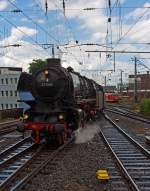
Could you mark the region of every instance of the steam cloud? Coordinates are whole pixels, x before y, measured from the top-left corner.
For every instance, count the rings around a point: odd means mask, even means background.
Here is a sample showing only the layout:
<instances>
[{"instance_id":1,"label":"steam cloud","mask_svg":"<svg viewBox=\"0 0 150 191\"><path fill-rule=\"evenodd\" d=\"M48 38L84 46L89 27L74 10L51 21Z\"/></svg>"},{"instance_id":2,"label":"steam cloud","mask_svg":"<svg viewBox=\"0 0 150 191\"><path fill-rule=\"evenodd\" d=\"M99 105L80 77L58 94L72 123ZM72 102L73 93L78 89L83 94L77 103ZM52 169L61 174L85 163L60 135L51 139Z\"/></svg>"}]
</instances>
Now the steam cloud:
<instances>
[{"instance_id":1,"label":"steam cloud","mask_svg":"<svg viewBox=\"0 0 150 191\"><path fill-rule=\"evenodd\" d=\"M94 124L90 125L86 125L86 127L84 128L80 128L77 132L76 130L75 137L76 137L75 142L76 144L85 143L91 140L92 140L92 139L100 130L100 128L98 124Z\"/></svg>"}]
</instances>

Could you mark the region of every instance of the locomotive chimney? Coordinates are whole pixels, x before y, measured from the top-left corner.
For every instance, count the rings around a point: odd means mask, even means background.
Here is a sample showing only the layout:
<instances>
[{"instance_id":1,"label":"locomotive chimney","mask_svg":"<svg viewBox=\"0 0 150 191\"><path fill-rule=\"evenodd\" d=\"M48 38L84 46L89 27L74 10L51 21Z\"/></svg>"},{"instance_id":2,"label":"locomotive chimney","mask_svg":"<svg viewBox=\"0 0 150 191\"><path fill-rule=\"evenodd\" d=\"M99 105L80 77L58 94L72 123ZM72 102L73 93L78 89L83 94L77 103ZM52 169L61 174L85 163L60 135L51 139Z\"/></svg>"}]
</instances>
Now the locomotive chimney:
<instances>
[{"instance_id":1,"label":"locomotive chimney","mask_svg":"<svg viewBox=\"0 0 150 191\"><path fill-rule=\"evenodd\" d=\"M52 66L50 67L54 66L57 67L55 66L60 67L61 65L61 60L58 58L48 58L47 61L47 66Z\"/></svg>"}]
</instances>

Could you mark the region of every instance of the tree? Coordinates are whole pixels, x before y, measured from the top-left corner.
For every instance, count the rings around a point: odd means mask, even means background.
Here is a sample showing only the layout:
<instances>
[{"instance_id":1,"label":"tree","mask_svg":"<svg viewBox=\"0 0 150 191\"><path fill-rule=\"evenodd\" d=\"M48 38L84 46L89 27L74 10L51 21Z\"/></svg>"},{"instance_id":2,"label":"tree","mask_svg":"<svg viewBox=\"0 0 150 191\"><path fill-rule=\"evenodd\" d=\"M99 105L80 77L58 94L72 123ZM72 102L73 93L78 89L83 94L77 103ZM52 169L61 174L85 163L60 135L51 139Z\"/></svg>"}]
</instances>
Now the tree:
<instances>
[{"instance_id":1,"label":"tree","mask_svg":"<svg viewBox=\"0 0 150 191\"><path fill-rule=\"evenodd\" d=\"M48 63L46 62L48 61L39 59L35 59L32 61L33 62L29 64L29 72L33 74L34 72L42 67Z\"/></svg>"}]
</instances>

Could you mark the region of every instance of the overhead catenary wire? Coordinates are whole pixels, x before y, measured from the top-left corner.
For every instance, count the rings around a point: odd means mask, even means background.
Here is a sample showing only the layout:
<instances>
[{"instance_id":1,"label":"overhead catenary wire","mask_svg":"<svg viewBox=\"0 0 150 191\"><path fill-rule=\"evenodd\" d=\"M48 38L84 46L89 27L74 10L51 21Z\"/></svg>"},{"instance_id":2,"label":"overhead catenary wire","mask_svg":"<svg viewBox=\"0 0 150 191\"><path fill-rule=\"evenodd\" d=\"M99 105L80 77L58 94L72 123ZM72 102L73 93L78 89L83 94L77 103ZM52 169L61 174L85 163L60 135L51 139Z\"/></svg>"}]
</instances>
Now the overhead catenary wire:
<instances>
[{"instance_id":1,"label":"overhead catenary wire","mask_svg":"<svg viewBox=\"0 0 150 191\"><path fill-rule=\"evenodd\" d=\"M84 11L93 11L102 9L103 10L108 9L105 7L92 7L88 8L88 7L86 8L65 8L65 11L81 11L79 10ZM150 6L139 7L137 6L138 7L134 6L122 6L122 9L150 9ZM38 12L42 10L43 11L39 4L37 3L36 3L39 8L39 9L34 10L32 9L22 9L22 11L27 12ZM7 12L5 13L11 12L18 13L16 12L21 12L20 10L16 9L12 10L0 10L0 13L4 13ZM112 11L114 9L120 9L120 7L117 7L115 3L114 5L116 6L112 7ZM62 9L60 8L56 9L51 9L51 11L59 11ZM32 1L36 2L35 0Z\"/></svg>"},{"instance_id":2,"label":"overhead catenary wire","mask_svg":"<svg viewBox=\"0 0 150 191\"><path fill-rule=\"evenodd\" d=\"M134 27L144 16L148 10L149 9L145 10L143 14L139 17L138 18L134 24L132 25L131 26L119 39L116 43L113 49L116 48L120 41L124 39Z\"/></svg>"},{"instance_id":3,"label":"overhead catenary wire","mask_svg":"<svg viewBox=\"0 0 150 191\"><path fill-rule=\"evenodd\" d=\"M63 12L60 8L60 12L61 11L63 16L64 16L66 23L67 27L69 28L71 33L72 33L72 36L76 43L77 41L77 39L74 33L69 21L65 13L66 7L65 1L63 1L63 9L65 9ZM82 60L83 63L84 61L84 59L81 52L82 51L80 47L78 46L79 47L80 55L80 56ZM67 53L70 54L77 60L79 59L75 58L77 57L75 56L70 52ZM59 8L57 4L53 1L51 2L58 8ZM77 62L81 63L79 61ZM69 44L69 39L68 42Z\"/></svg>"},{"instance_id":4,"label":"overhead catenary wire","mask_svg":"<svg viewBox=\"0 0 150 191\"><path fill-rule=\"evenodd\" d=\"M12 1L8 0L10 4L14 6L15 8L20 9L22 14L29 20L33 23L35 24L43 31L52 39L56 42L59 43L59 41L53 36L44 29L46 28L44 28L30 17L25 13L24 14L24 10L23 12L17 5L16 7L16 3L15 5Z\"/></svg>"},{"instance_id":5,"label":"overhead catenary wire","mask_svg":"<svg viewBox=\"0 0 150 191\"><path fill-rule=\"evenodd\" d=\"M21 10L21 12L24 16L35 24L43 31L51 38L56 42L59 43L59 41L45 30L45 29L38 24L36 23L38 22L36 22L22 11L21 9L12 2L9 0L8 0L10 4L14 6L16 8ZM72 54L72 53L71 52L71 54Z\"/></svg>"},{"instance_id":6,"label":"overhead catenary wire","mask_svg":"<svg viewBox=\"0 0 150 191\"><path fill-rule=\"evenodd\" d=\"M20 60L12 56L7 55L3 53L0 53L0 56L9 58L10 59L18 62L21 63L23 62L23 60ZM26 62L24 62L24 63L25 63Z\"/></svg>"},{"instance_id":7,"label":"overhead catenary wire","mask_svg":"<svg viewBox=\"0 0 150 191\"><path fill-rule=\"evenodd\" d=\"M29 35L19 28L18 27L17 25L13 23L8 19L4 17L0 14L0 17L4 18L4 20L5 20L11 25L15 27L15 28L26 36L29 36L27 37L37 45L43 48L44 47L40 46L40 44L35 40L33 39L35 38L33 38ZM45 51L47 52L46 49Z\"/></svg>"}]
</instances>

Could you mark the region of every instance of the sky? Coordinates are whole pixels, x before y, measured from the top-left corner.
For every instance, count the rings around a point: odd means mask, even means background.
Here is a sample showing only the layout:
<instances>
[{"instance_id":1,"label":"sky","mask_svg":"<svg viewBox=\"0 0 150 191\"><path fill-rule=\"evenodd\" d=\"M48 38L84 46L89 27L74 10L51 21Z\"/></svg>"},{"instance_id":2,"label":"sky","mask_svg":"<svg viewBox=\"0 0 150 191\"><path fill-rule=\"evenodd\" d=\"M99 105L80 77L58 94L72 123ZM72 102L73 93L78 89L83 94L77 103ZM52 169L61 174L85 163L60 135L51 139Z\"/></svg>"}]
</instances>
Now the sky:
<instances>
[{"instance_id":1,"label":"sky","mask_svg":"<svg viewBox=\"0 0 150 191\"><path fill-rule=\"evenodd\" d=\"M47 0L47 11L45 7L45 0L0 0L0 66L12 66L23 67L24 72L28 70L29 63L34 59L45 59L51 57L52 47L54 44L55 52L55 57L58 57L62 59L62 64L64 67L71 66L77 71L86 76L95 80L103 86L105 75L107 80L107 85L116 85L120 80L121 70L123 75L123 82L126 83L129 75L134 73L134 57L136 56L138 60L138 73L145 73L150 67L150 54L135 54L115 53L115 71L114 68L114 54L106 51L149 51L150 41L149 37L150 31L150 1L146 0L73 0L64 0L65 4L65 9L63 9L63 0ZM95 51L95 50L100 52L87 52L90 51ZM20 45L16 47L11 45Z\"/></svg>"}]
</instances>

